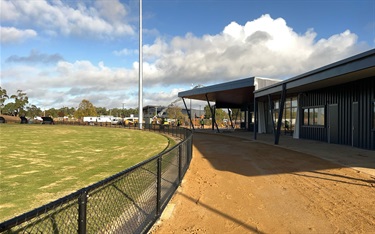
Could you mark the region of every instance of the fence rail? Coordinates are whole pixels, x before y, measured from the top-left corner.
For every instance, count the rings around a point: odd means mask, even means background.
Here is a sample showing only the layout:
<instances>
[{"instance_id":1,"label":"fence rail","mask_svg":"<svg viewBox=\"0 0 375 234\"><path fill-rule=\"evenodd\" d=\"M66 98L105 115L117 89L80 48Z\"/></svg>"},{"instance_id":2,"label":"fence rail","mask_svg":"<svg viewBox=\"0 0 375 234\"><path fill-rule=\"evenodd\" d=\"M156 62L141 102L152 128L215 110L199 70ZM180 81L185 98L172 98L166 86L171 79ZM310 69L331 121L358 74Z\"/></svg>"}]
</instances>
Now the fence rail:
<instances>
[{"instance_id":1,"label":"fence rail","mask_svg":"<svg viewBox=\"0 0 375 234\"><path fill-rule=\"evenodd\" d=\"M148 231L159 217L179 185L189 166L192 156L192 132L188 129L170 126L154 125L144 125L144 130L154 131L178 137L182 140L175 146L151 158L112 176L50 203L1 223L0 228L0 233L36 233L144 233ZM136 128L136 126L121 126L131 128Z\"/></svg>"}]
</instances>

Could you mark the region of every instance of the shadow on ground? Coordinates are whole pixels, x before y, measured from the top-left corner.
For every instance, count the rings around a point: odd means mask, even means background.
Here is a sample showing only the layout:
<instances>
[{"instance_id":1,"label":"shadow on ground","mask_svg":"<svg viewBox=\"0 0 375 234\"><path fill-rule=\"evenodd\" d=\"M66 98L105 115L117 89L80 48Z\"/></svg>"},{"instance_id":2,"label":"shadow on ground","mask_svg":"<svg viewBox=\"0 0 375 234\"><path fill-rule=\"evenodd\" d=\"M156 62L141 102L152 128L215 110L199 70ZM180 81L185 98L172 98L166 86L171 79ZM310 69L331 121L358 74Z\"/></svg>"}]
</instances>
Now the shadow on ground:
<instances>
[{"instance_id":1,"label":"shadow on ground","mask_svg":"<svg viewBox=\"0 0 375 234\"><path fill-rule=\"evenodd\" d=\"M255 176L287 173L308 172L314 172L317 179L323 172L317 172L329 169L344 168L348 167L341 164L326 160L313 155L299 152L289 149L278 147L244 138L231 137L224 135L214 134L194 133L194 147L202 154L204 158L208 160L215 169L223 171L228 171L246 176ZM342 175L330 175L330 179L339 181L343 183L356 183L357 179ZM362 165L356 165L354 166L372 167L370 163L366 164ZM235 161L240 162L240 165L231 163Z\"/></svg>"}]
</instances>

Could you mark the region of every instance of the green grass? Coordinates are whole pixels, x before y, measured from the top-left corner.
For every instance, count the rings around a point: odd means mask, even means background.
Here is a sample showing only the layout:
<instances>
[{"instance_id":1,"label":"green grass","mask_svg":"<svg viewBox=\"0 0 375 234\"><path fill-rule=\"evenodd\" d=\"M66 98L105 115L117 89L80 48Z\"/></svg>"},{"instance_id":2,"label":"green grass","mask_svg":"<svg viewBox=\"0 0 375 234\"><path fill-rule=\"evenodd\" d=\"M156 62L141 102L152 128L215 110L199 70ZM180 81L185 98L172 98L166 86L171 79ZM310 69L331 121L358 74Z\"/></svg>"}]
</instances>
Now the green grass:
<instances>
[{"instance_id":1,"label":"green grass","mask_svg":"<svg viewBox=\"0 0 375 234\"><path fill-rule=\"evenodd\" d=\"M129 130L117 128L112 128L81 126L42 125L0 124L0 222L47 203L123 170L157 154L167 147L168 141L166 137L155 133L135 130Z\"/></svg>"}]
</instances>

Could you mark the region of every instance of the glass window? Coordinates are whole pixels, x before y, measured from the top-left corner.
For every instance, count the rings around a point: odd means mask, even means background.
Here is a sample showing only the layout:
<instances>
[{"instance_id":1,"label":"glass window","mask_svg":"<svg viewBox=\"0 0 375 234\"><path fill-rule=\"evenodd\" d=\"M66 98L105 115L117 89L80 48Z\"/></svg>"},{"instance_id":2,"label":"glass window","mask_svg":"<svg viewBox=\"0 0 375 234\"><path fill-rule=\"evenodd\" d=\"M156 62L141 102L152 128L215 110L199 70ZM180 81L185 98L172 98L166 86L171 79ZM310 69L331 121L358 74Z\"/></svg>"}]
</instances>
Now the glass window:
<instances>
[{"instance_id":1,"label":"glass window","mask_svg":"<svg viewBox=\"0 0 375 234\"><path fill-rule=\"evenodd\" d=\"M274 114L274 122L277 123L278 119L278 115L279 115L278 111L275 111Z\"/></svg>"},{"instance_id":2,"label":"glass window","mask_svg":"<svg viewBox=\"0 0 375 234\"><path fill-rule=\"evenodd\" d=\"M291 119L291 127L293 130L296 122L297 111L297 108L292 108Z\"/></svg>"},{"instance_id":3,"label":"glass window","mask_svg":"<svg viewBox=\"0 0 375 234\"><path fill-rule=\"evenodd\" d=\"M297 97L293 97L292 100L292 107L297 107L298 106Z\"/></svg>"},{"instance_id":4,"label":"glass window","mask_svg":"<svg viewBox=\"0 0 375 234\"><path fill-rule=\"evenodd\" d=\"M375 101L373 101L373 128L375 131Z\"/></svg>"},{"instance_id":5,"label":"glass window","mask_svg":"<svg viewBox=\"0 0 375 234\"><path fill-rule=\"evenodd\" d=\"M315 125L316 115L315 117L316 113L314 109L314 108L310 109L309 110L309 125Z\"/></svg>"},{"instance_id":6,"label":"glass window","mask_svg":"<svg viewBox=\"0 0 375 234\"><path fill-rule=\"evenodd\" d=\"M315 108L317 117L316 121L316 125L324 125L324 108L320 107L322 108L316 108L316 110Z\"/></svg>"},{"instance_id":7,"label":"glass window","mask_svg":"<svg viewBox=\"0 0 375 234\"><path fill-rule=\"evenodd\" d=\"M325 124L325 108L323 107L316 107L312 108L303 108L304 116L304 120L303 125L318 126L324 126Z\"/></svg>"},{"instance_id":8,"label":"glass window","mask_svg":"<svg viewBox=\"0 0 375 234\"><path fill-rule=\"evenodd\" d=\"M309 116L308 118L309 114L309 109L304 109L304 119L303 124L305 125L309 125Z\"/></svg>"},{"instance_id":9,"label":"glass window","mask_svg":"<svg viewBox=\"0 0 375 234\"><path fill-rule=\"evenodd\" d=\"M279 109L279 101L278 100L274 102L274 109Z\"/></svg>"},{"instance_id":10,"label":"glass window","mask_svg":"<svg viewBox=\"0 0 375 234\"><path fill-rule=\"evenodd\" d=\"M291 106L291 99L288 98L285 102L285 108L290 108Z\"/></svg>"}]
</instances>

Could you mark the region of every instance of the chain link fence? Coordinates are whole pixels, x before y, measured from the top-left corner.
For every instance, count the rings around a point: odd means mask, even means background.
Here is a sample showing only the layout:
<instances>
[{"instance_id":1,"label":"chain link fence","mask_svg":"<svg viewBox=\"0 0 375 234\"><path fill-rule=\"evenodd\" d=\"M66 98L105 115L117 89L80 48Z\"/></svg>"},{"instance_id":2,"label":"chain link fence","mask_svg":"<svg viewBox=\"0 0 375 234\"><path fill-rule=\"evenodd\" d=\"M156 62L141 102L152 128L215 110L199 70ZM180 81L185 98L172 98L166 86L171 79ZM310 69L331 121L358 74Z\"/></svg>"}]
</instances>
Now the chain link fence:
<instances>
[{"instance_id":1,"label":"chain link fence","mask_svg":"<svg viewBox=\"0 0 375 234\"><path fill-rule=\"evenodd\" d=\"M151 125L145 125L143 130L155 131L177 137L181 139L179 143L171 148L147 160L108 178L36 209L1 223L0 228L0 233L101 233L146 233L160 216L180 183L189 166L192 156L192 132L188 129L169 126Z\"/></svg>"}]
</instances>

